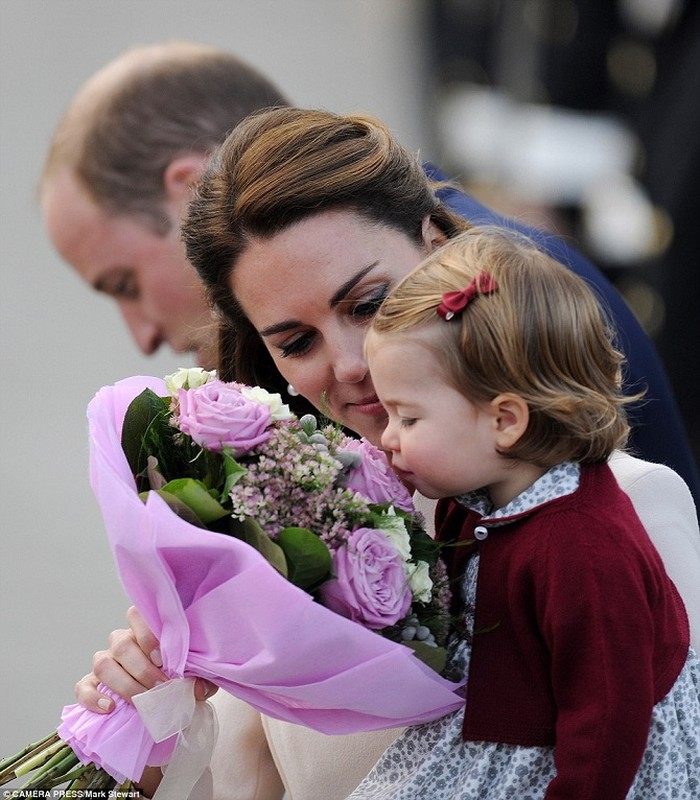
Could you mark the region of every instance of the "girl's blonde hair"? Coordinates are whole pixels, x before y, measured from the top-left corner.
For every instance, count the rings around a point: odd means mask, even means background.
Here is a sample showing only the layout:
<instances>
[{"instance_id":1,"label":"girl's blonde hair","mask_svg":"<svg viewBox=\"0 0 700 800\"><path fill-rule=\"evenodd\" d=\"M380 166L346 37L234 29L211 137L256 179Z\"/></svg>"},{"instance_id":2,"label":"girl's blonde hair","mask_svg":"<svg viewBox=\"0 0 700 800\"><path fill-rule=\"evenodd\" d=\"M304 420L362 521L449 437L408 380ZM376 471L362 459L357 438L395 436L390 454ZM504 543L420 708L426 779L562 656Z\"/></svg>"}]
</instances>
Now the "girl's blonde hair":
<instances>
[{"instance_id":1,"label":"girl's blonde hair","mask_svg":"<svg viewBox=\"0 0 700 800\"><path fill-rule=\"evenodd\" d=\"M547 467L566 460L593 463L606 460L613 450L625 444L629 431L624 406L641 398L641 394L625 397L621 391L623 357L614 344L614 334L601 305L583 280L537 248L531 240L508 229L474 228L454 238L432 254L394 288L370 326L373 334L406 334L430 325L431 334L419 341L434 350L452 384L473 402L487 402L507 391L523 398L528 404L530 415L526 433L505 455ZM437 313L444 293L463 290L483 269L495 279L498 288L493 293L479 295L449 321Z\"/></svg>"}]
</instances>

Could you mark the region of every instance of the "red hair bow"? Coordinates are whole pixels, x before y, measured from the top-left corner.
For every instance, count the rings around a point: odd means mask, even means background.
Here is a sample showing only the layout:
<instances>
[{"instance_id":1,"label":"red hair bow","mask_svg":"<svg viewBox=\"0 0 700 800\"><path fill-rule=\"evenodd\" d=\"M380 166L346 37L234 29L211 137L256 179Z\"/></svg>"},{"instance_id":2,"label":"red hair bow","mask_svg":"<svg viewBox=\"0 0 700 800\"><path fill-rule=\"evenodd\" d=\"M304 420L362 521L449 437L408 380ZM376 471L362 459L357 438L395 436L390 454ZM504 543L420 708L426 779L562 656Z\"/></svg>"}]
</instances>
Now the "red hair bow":
<instances>
[{"instance_id":1,"label":"red hair bow","mask_svg":"<svg viewBox=\"0 0 700 800\"><path fill-rule=\"evenodd\" d=\"M459 291L447 292L443 294L442 300L437 309L438 314L445 320L450 320L458 313L462 312L472 300L481 294L490 294L496 291L498 287L497 283L491 274L486 271L481 271L475 276L465 288Z\"/></svg>"}]
</instances>

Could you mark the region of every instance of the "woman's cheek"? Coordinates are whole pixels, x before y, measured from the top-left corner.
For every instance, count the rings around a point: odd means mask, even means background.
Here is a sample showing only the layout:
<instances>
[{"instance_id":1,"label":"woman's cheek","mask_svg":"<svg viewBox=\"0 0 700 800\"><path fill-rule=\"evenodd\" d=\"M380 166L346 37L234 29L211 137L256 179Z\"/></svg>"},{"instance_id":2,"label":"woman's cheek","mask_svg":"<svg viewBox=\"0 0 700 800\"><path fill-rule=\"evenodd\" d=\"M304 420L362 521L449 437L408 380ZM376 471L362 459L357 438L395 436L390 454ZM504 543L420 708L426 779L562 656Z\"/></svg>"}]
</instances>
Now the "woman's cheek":
<instances>
[{"instance_id":1,"label":"woman's cheek","mask_svg":"<svg viewBox=\"0 0 700 800\"><path fill-rule=\"evenodd\" d=\"M296 392L307 400L322 413L329 414L331 410L324 406L324 397L327 390L324 384L318 381L314 374L313 370L296 368L283 365L287 368L279 368L282 375L289 385L293 387Z\"/></svg>"}]
</instances>

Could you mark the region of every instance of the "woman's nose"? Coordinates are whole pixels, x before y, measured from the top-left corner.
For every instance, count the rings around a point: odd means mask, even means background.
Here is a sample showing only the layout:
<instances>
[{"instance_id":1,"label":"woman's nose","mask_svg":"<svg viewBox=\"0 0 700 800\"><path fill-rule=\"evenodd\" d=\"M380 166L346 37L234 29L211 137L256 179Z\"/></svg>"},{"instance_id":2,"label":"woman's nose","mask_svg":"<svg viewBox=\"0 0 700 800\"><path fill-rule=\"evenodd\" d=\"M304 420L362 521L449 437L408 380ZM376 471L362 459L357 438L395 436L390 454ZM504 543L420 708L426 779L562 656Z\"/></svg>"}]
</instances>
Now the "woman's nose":
<instances>
[{"instance_id":1,"label":"woman's nose","mask_svg":"<svg viewBox=\"0 0 700 800\"><path fill-rule=\"evenodd\" d=\"M365 379L368 372L368 365L363 353L362 340L346 339L338 342L334 347L332 356L334 377L338 383L358 383Z\"/></svg>"}]
</instances>

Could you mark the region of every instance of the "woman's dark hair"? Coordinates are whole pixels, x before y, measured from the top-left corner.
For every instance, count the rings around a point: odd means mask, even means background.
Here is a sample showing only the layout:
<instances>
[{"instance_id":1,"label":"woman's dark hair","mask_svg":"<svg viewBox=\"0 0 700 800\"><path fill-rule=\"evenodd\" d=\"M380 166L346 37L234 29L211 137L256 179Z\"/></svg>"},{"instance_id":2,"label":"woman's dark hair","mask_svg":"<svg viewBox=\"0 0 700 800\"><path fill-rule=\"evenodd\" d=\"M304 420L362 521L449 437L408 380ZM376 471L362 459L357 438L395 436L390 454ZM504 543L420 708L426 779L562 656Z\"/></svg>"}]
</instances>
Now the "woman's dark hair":
<instances>
[{"instance_id":1,"label":"woman's dark hair","mask_svg":"<svg viewBox=\"0 0 700 800\"><path fill-rule=\"evenodd\" d=\"M323 111L281 107L252 115L238 126L212 156L188 212L182 231L188 256L206 286L211 301L222 317L219 369L222 377L262 386L272 391L283 391L285 386L266 348L232 293L231 276L237 260L251 239L268 239L303 218L326 210L342 208L356 212L368 220L401 231L418 243L422 241L422 223L427 215L449 237L469 226L463 219L442 205L416 157L402 147L380 120L364 115L343 116ZM294 401L295 410L306 410L307 405L299 397Z\"/></svg>"}]
</instances>

